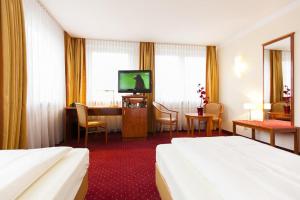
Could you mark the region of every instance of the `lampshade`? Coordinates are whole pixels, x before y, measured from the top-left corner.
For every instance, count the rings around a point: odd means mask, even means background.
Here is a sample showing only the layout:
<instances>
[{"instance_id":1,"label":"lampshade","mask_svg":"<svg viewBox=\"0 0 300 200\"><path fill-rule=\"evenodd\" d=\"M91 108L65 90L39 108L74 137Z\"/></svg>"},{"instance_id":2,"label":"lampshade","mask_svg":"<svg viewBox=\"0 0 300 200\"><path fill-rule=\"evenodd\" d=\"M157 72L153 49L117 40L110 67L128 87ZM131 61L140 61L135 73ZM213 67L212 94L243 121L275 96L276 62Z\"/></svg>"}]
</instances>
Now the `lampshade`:
<instances>
[{"instance_id":1,"label":"lampshade","mask_svg":"<svg viewBox=\"0 0 300 200\"><path fill-rule=\"evenodd\" d=\"M244 103L243 106L244 109L251 110L255 109L256 105L252 103Z\"/></svg>"}]
</instances>

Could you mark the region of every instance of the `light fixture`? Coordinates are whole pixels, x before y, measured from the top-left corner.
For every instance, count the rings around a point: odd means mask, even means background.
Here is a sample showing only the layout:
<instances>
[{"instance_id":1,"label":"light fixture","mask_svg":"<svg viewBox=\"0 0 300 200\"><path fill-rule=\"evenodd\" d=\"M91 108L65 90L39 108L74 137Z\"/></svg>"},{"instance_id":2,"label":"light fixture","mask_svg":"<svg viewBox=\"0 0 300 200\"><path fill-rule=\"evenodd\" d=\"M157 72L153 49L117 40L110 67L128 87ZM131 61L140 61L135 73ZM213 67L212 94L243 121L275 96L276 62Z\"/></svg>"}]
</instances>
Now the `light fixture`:
<instances>
[{"instance_id":1,"label":"light fixture","mask_svg":"<svg viewBox=\"0 0 300 200\"><path fill-rule=\"evenodd\" d=\"M256 108L256 105L252 103L244 103L243 106L243 108L249 111L249 120L251 120L252 116L251 115L251 111Z\"/></svg>"},{"instance_id":2,"label":"light fixture","mask_svg":"<svg viewBox=\"0 0 300 200\"><path fill-rule=\"evenodd\" d=\"M237 77L239 78L243 77L242 76L245 72L247 68L247 64L244 61L242 57L243 56L236 56L234 62L234 71Z\"/></svg>"}]
</instances>

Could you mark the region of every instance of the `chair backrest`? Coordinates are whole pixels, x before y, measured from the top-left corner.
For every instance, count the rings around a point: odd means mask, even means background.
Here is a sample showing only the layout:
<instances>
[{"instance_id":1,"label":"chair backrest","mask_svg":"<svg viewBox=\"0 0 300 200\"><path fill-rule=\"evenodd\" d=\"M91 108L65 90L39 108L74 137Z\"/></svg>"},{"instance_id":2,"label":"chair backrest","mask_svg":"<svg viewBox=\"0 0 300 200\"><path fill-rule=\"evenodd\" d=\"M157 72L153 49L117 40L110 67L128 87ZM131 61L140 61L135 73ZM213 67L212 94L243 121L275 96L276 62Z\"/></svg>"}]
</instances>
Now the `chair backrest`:
<instances>
[{"instance_id":1,"label":"chair backrest","mask_svg":"<svg viewBox=\"0 0 300 200\"><path fill-rule=\"evenodd\" d=\"M271 108L271 112L284 112L284 108L285 102L275 102L277 103L272 103Z\"/></svg>"},{"instance_id":2,"label":"chair backrest","mask_svg":"<svg viewBox=\"0 0 300 200\"><path fill-rule=\"evenodd\" d=\"M82 104L78 103L74 104L76 105L77 114L78 118L78 122L80 126L85 127L87 127L88 119L88 107Z\"/></svg>"},{"instance_id":3,"label":"chair backrest","mask_svg":"<svg viewBox=\"0 0 300 200\"><path fill-rule=\"evenodd\" d=\"M162 116L162 113L160 112L169 112L167 108L161 104L157 102L153 101L155 102L152 103L155 109L155 117L158 118Z\"/></svg>"},{"instance_id":4,"label":"chair backrest","mask_svg":"<svg viewBox=\"0 0 300 200\"><path fill-rule=\"evenodd\" d=\"M217 117L221 117L221 115L223 112L223 105L219 103L209 103L205 105L204 110L205 113L216 115Z\"/></svg>"}]
</instances>

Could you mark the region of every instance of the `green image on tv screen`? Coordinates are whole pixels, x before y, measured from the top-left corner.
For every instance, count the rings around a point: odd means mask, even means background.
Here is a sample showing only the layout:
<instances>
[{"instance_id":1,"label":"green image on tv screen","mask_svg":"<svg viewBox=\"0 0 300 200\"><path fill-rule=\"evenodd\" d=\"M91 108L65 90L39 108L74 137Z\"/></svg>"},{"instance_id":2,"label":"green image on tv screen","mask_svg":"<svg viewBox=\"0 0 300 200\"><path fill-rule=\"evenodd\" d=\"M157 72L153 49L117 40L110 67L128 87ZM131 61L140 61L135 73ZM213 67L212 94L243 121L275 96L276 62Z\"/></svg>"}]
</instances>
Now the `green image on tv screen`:
<instances>
[{"instance_id":1,"label":"green image on tv screen","mask_svg":"<svg viewBox=\"0 0 300 200\"><path fill-rule=\"evenodd\" d=\"M137 90L135 91L144 90L150 90L150 72L121 72L119 76L119 90L124 90L122 91L131 90Z\"/></svg>"}]
</instances>

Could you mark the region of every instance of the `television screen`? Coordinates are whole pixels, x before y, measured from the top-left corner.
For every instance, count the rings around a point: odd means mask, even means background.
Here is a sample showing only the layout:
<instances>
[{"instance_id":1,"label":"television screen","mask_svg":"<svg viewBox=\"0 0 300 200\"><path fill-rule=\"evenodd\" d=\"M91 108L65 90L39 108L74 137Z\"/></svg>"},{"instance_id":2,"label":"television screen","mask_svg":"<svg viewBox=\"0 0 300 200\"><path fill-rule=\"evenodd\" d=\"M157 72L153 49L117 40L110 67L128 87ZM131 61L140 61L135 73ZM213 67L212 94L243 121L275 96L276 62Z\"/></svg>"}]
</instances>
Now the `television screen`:
<instances>
[{"instance_id":1,"label":"television screen","mask_svg":"<svg viewBox=\"0 0 300 200\"><path fill-rule=\"evenodd\" d=\"M151 70L120 70L118 74L118 92L121 93L151 93L152 88L151 79Z\"/></svg>"}]
</instances>

